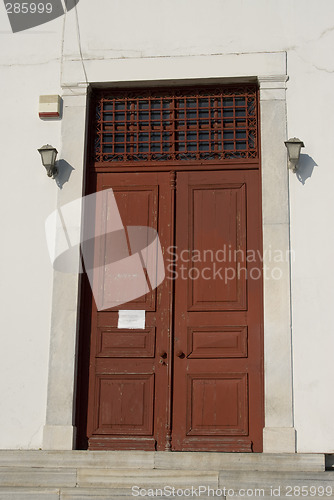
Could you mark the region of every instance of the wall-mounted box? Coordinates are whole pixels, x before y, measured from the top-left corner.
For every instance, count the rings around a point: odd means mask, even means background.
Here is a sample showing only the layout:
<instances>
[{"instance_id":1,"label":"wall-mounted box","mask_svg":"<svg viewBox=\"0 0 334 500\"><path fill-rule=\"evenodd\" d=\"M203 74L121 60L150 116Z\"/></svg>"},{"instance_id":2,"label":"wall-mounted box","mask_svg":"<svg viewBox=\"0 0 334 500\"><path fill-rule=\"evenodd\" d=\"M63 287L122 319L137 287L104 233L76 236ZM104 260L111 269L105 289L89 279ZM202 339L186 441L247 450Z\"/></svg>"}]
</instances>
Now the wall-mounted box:
<instances>
[{"instance_id":1,"label":"wall-mounted box","mask_svg":"<svg viewBox=\"0 0 334 500\"><path fill-rule=\"evenodd\" d=\"M41 95L39 98L39 118L49 118L60 117L61 101L61 97L58 95Z\"/></svg>"}]
</instances>

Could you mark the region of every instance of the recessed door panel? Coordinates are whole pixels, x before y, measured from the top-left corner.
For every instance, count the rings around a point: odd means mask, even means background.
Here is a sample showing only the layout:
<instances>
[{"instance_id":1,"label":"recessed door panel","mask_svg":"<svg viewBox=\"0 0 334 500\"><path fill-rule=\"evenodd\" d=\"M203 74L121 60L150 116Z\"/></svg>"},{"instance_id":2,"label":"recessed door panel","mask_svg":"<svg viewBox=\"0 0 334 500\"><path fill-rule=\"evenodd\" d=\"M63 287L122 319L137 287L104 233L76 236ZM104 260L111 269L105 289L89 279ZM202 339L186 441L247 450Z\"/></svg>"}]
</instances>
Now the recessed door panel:
<instances>
[{"instance_id":1,"label":"recessed door panel","mask_svg":"<svg viewBox=\"0 0 334 500\"><path fill-rule=\"evenodd\" d=\"M189 436L203 436L248 435L248 391L247 374L243 373L220 374L204 373L194 375L188 374L187 393L188 398L187 405L187 427L186 434Z\"/></svg>"},{"instance_id":2,"label":"recessed door panel","mask_svg":"<svg viewBox=\"0 0 334 500\"><path fill-rule=\"evenodd\" d=\"M236 309L244 309L246 305L246 278L245 273L240 272L244 265L246 245L246 215L245 208L246 188L245 184L218 184L210 184L189 186L188 196L189 208L189 251L190 263L188 275L189 297L189 309L198 311L213 310L218 311Z\"/></svg>"},{"instance_id":3,"label":"recessed door panel","mask_svg":"<svg viewBox=\"0 0 334 500\"><path fill-rule=\"evenodd\" d=\"M154 383L154 374L127 374L104 375L97 375L96 381L97 385L98 410L97 419L97 428L95 432L99 434L115 435L120 434L139 435L145 435L152 436L153 432Z\"/></svg>"},{"instance_id":4,"label":"recessed door panel","mask_svg":"<svg viewBox=\"0 0 334 500\"><path fill-rule=\"evenodd\" d=\"M188 358L209 358L213 359L224 358L230 358L247 357L247 345L248 341L247 334L247 326L226 326L206 327L201 326L188 328Z\"/></svg>"}]
</instances>

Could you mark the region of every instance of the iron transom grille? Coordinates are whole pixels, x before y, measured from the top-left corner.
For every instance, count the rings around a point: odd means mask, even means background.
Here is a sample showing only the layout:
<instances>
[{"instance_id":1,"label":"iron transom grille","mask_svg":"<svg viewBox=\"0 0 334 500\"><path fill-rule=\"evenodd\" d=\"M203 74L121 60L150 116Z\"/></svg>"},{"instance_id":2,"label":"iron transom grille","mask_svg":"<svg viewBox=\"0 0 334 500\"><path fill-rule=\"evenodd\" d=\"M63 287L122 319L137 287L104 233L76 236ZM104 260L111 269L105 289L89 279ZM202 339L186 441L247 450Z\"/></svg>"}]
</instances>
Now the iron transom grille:
<instances>
[{"instance_id":1,"label":"iron transom grille","mask_svg":"<svg viewBox=\"0 0 334 500\"><path fill-rule=\"evenodd\" d=\"M171 161L176 160L213 160L236 159L254 159L258 157L257 110L257 89L255 85L198 89L138 90L99 91L95 96L94 104L96 113L95 162Z\"/></svg>"}]
</instances>

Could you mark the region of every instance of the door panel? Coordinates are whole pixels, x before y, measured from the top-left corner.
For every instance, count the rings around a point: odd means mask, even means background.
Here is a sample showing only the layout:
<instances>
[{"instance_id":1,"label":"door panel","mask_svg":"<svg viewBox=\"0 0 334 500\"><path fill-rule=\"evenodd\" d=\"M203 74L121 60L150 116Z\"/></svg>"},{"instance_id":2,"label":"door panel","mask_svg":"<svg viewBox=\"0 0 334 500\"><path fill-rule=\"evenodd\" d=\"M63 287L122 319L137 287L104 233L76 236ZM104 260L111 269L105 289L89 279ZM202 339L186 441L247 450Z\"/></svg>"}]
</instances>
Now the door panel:
<instances>
[{"instance_id":1,"label":"door panel","mask_svg":"<svg viewBox=\"0 0 334 500\"><path fill-rule=\"evenodd\" d=\"M110 262L120 262L127 250L131 256L141 252L130 244L131 227L148 226L158 231L166 266L166 278L156 289L150 285L150 269L144 268L142 276L147 282L147 293L124 304L98 311L94 301L92 307L88 409L88 436L90 449L155 449L262 452L263 404L262 303L261 246L261 215L259 174L257 170L177 172L176 177L168 172L150 173L98 173L97 192L112 187L123 226L129 229L122 235L108 234L108 224L114 225L109 215L113 209L112 198L96 211L95 225L98 236L94 249L98 265L95 273L99 292L99 303L109 305L111 292L118 286L108 267ZM122 309L145 310L145 329L118 328L118 311ZM169 247L173 249L175 257L171 274L167 255L171 255ZM174 189L176 185L176 204L174 208Z\"/></svg>"},{"instance_id":2,"label":"door panel","mask_svg":"<svg viewBox=\"0 0 334 500\"><path fill-rule=\"evenodd\" d=\"M179 450L262 451L263 408L262 393L262 345L261 340L262 304L262 281L257 270L261 270L260 256L261 242L258 172L227 171L223 172L194 172L177 174L176 216L176 244L178 259L176 269L175 300L174 354L173 422L172 448ZM252 261L247 262L247 251L254 252Z\"/></svg>"},{"instance_id":3,"label":"door panel","mask_svg":"<svg viewBox=\"0 0 334 500\"><path fill-rule=\"evenodd\" d=\"M88 416L88 427L89 449L165 449L168 431L166 423L168 418L169 404L168 360L164 354L169 352L169 317L166 313L169 309L169 281L165 280L158 288L152 290L147 286L148 293L116 307L98 311L94 300L92 307ZM108 294L114 293L114 287L118 286L118 275L110 273L109 262L116 262L121 275L122 269L122 260L127 251L130 256L140 254L130 244L129 233L132 226L148 226L158 231L163 251L170 242L170 196L169 173L147 173L134 175L120 174L100 174L98 178L97 191L112 188L125 232L121 236L101 230L101 224L112 225L113 203L106 201L101 209L96 211L96 231L101 237L95 239L94 254L98 256L98 265L94 271L94 278L99 282L94 286L101 294L99 302L103 307L111 302ZM118 328L118 313L120 309L131 310L145 310L145 329ZM143 277L149 284L147 269L139 267ZM126 265L123 272L130 273L129 269Z\"/></svg>"},{"instance_id":4,"label":"door panel","mask_svg":"<svg viewBox=\"0 0 334 500\"><path fill-rule=\"evenodd\" d=\"M239 279L231 279L226 283L219 278L220 274L231 276L236 273L238 266L243 267L244 263L242 258L246 249L246 227L245 204L246 189L244 184L222 184L221 183L189 186L188 198L189 230L189 253L194 259L188 282L189 309L193 311L206 311L211 310L218 311L236 309L245 309L246 301L246 281L244 276ZM220 264L221 271L213 266L211 272L208 263L212 263L213 257L216 264ZM180 174L179 190L183 190L182 179L182 174ZM229 255L234 255L238 249L237 259L228 259ZM227 262L222 262L225 256ZM215 275L219 270L219 274ZM212 279L208 279L212 275Z\"/></svg>"},{"instance_id":5,"label":"door panel","mask_svg":"<svg viewBox=\"0 0 334 500\"><path fill-rule=\"evenodd\" d=\"M211 358L215 359L222 358L235 358L247 357L247 326L227 326L205 327L197 326L199 327L188 327L188 358Z\"/></svg>"},{"instance_id":6,"label":"door panel","mask_svg":"<svg viewBox=\"0 0 334 500\"><path fill-rule=\"evenodd\" d=\"M98 434L116 435L114 434L143 435L152 436L153 432L154 378L154 374L131 374L97 375L96 383L97 381L98 419L98 428L94 431Z\"/></svg>"},{"instance_id":7,"label":"door panel","mask_svg":"<svg viewBox=\"0 0 334 500\"><path fill-rule=\"evenodd\" d=\"M187 394L187 407L189 411L187 415L187 423L186 434L189 436L219 436L222 434L239 434L246 435L248 430L248 407L247 374L212 374L208 373L206 374L191 374L187 377L188 381Z\"/></svg>"}]
</instances>

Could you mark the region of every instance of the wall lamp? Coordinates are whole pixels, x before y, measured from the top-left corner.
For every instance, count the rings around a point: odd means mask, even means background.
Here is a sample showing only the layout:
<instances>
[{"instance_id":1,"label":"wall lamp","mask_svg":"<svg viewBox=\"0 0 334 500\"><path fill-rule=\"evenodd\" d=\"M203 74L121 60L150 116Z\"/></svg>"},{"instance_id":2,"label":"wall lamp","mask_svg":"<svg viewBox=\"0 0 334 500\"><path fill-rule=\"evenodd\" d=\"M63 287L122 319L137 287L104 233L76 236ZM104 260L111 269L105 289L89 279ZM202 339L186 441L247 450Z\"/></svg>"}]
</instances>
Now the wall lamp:
<instances>
[{"instance_id":1,"label":"wall lamp","mask_svg":"<svg viewBox=\"0 0 334 500\"><path fill-rule=\"evenodd\" d=\"M300 156L301 148L304 147L304 142L297 138L292 138L286 141L285 142L285 146L287 147L288 153L288 161L289 159L288 168L290 168L295 173L298 168L298 163Z\"/></svg>"},{"instance_id":2,"label":"wall lamp","mask_svg":"<svg viewBox=\"0 0 334 500\"><path fill-rule=\"evenodd\" d=\"M52 146L48 144L47 144L38 149L39 152L41 156L43 166L44 166L47 172L48 177L51 177L55 178L56 177L58 173L58 169L55 165L56 159L58 153L56 149Z\"/></svg>"}]
</instances>

